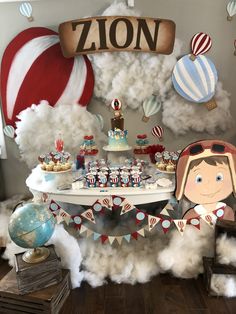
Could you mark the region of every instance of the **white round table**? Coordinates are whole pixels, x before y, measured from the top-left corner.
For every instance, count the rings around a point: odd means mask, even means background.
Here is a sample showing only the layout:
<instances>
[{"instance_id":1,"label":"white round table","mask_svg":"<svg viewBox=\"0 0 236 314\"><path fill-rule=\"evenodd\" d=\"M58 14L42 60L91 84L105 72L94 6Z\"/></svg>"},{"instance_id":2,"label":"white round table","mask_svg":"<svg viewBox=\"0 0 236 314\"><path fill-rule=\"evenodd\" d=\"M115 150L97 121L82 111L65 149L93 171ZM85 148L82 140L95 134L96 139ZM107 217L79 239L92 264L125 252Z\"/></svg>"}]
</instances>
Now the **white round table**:
<instances>
[{"instance_id":1,"label":"white round table","mask_svg":"<svg viewBox=\"0 0 236 314\"><path fill-rule=\"evenodd\" d=\"M155 189L145 189L144 187L140 187L135 188L131 187L125 188L121 187L115 188L110 187L104 188L83 188L79 190L75 190L71 189L61 191L44 181L44 177L41 173L39 167L36 167L27 179L26 184L30 190L33 194L35 198L46 194L48 199L52 199L56 201L74 204L85 205L92 205L97 200L105 197L114 195L121 196L128 199L134 205L151 203L170 199L173 194L175 188L174 183L169 187L159 187Z\"/></svg>"}]
</instances>

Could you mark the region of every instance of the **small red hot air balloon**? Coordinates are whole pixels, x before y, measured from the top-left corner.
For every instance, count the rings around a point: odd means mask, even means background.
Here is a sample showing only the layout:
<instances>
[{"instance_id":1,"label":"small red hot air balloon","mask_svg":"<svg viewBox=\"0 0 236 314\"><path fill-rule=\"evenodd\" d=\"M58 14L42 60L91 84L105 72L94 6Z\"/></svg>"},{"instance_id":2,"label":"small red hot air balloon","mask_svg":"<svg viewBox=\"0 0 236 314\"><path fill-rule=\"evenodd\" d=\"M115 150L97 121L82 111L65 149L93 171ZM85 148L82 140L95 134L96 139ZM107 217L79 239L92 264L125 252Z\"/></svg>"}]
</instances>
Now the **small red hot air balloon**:
<instances>
[{"instance_id":1,"label":"small red hot air balloon","mask_svg":"<svg viewBox=\"0 0 236 314\"><path fill-rule=\"evenodd\" d=\"M124 208L125 210L126 211L131 209L131 205L129 204L125 204Z\"/></svg>"},{"instance_id":2,"label":"small red hot air balloon","mask_svg":"<svg viewBox=\"0 0 236 314\"><path fill-rule=\"evenodd\" d=\"M212 41L210 36L204 33L201 32L194 35L191 41L191 47L192 53L190 57L191 60L194 61L198 55L206 53L210 49L212 45Z\"/></svg>"},{"instance_id":3,"label":"small red hot air balloon","mask_svg":"<svg viewBox=\"0 0 236 314\"><path fill-rule=\"evenodd\" d=\"M162 127L157 125L158 126L153 127L152 131L152 135L156 137L161 141L163 140L163 135L164 131Z\"/></svg>"},{"instance_id":4,"label":"small red hot air balloon","mask_svg":"<svg viewBox=\"0 0 236 314\"><path fill-rule=\"evenodd\" d=\"M85 217L92 221L94 220L93 216L91 212L86 212L85 216L87 216Z\"/></svg>"},{"instance_id":5,"label":"small red hot air balloon","mask_svg":"<svg viewBox=\"0 0 236 314\"><path fill-rule=\"evenodd\" d=\"M211 225L213 225L212 218L210 215L206 215L205 218L207 222Z\"/></svg>"},{"instance_id":6,"label":"small red hot air balloon","mask_svg":"<svg viewBox=\"0 0 236 314\"><path fill-rule=\"evenodd\" d=\"M150 219L150 228L152 229L154 224L156 223L157 219L153 217Z\"/></svg>"},{"instance_id":7,"label":"small red hot air balloon","mask_svg":"<svg viewBox=\"0 0 236 314\"><path fill-rule=\"evenodd\" d=\"M102 203L107 207L109 207L110 203L109 205L109 200L110 199L106 198L104 199L103 199Z\"/></svg>"},{"instance_id":8,"label":"small red hot air balloon","mask_svg":"<svg viewBox=\"0 0 236 314\"><path fill-rule=\"evenodd\" d=\"M178 224L179 229L180 227L180 232L183 232L184 225L183 221L179 221Z\"/></svg>"},{"instance_id":9,"label":"small red hot air balloon","mask_svg":"<svg viewBox=\"0 0 236 314\"><path fill-rule=\"evenodd\" d=\"M121 109L122 105L120 100L118 99L113 99L111 103L111 106L113 110L117 111Z\"/></svg>"}]
</instances>

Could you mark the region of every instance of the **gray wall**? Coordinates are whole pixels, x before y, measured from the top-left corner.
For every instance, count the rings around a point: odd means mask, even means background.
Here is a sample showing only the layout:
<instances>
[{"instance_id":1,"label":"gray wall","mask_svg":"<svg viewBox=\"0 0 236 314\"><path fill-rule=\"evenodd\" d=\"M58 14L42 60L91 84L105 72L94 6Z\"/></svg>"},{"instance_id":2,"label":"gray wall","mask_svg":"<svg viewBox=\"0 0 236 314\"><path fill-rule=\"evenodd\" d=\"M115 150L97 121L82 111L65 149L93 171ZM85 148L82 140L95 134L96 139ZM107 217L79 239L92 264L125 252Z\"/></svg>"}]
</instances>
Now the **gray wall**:
<instances>
[{"instance_id":1,"label":"gray wall","mask_svg":"<svg viewBox=\"0 0 236 314\"><path fill-rule=\"evenodd\" d=\"M184 42L183 52L189 52L189 43L192 36L197 32L201 31L209 33L213 39L214 46L208 54L213 60L218 70L219 78L223 83L224 87L231 95L232 104L231 109L233 117L236 119L236 90L235 86L236 70L236 58L233 54L233 42L236 37L236 15L232 22L226 22L226 7L227 1L217 0L135 0L135 7L143 12L143 16L150 16L164 18L169 18L175 21L177 26L177 32L176 36ZM9 41L18 33L26 28L34 26L44 26L57 30L57 27L61 22L86 16L98 15L112 2L107 0L89 0L85 1L79 0L42 0L32 2L35 21L30 24L25 18L21 16L18 10L19 2L9 3L0 3L0 58ZM19 154L16 144L12 140L7 139L8 160L0 160L3 173L6 197L8 197L16 193L27 192L24 182L30 170L27 169L26 165L18 160ZM189 133L185 136L177 137L171 132L167 130L164 143L167 149L173 149L180 148L192 141L203 138L209 137L207 134ZM128 126L130 144L134 144L135 136L137 133L136 127L131 127L132 121L140 122L140 113L131 111L125 112L126 126ZM93 100L89 106L89 110L95 113L101 113L105 119L105 132L110 128L110 113L98 100ZM151 118L148 124L140 123L139 133L150 132L151 127L161 121L160 114ZM219 138L224 139L236 144L236 131L234 126L228 133L218 135Z\"/></svg>"}]
</instances>

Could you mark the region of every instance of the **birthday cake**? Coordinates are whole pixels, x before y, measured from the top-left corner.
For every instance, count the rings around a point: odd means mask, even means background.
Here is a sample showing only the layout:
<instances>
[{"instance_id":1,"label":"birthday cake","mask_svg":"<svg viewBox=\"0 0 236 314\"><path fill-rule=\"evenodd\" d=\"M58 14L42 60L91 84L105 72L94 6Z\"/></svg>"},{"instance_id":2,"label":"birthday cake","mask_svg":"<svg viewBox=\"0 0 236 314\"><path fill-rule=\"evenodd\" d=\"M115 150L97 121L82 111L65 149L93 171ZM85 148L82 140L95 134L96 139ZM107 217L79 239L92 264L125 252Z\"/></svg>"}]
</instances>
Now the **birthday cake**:
<instances>
[{"instance_id":1,"label":"birthday cake","mask_svg":"<svg viewBox=\"0 0 236 314\"><path fill-rule=\"evenodd\" d=\"M105 147L108 149L114 151L121 151L123 150L130 149L130 147L128 144L127 139L128 131L124 129L124 118L122 117L121 108L121 104L120 100L116 99L114 99L111 104L111 106L114 111L115 116L111 119L111 130L108 131L108 146Z\"/></svg>"}]
</instances>

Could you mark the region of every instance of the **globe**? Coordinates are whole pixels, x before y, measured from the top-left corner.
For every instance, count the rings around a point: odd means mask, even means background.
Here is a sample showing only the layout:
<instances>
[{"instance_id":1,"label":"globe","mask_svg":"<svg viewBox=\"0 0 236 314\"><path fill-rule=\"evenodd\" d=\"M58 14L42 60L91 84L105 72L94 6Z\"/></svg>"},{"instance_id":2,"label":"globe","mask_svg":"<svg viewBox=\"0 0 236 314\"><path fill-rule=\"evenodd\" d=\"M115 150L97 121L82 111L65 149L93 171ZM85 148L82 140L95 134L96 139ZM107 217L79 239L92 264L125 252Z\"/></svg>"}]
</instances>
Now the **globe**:
<instances>
[{"instance_id":1,"label":"globe","mask_svg":"<svg viewBox=\"0 0 236 314\"><path fill-rule=\"evenodd\" d=\"M23 248L29 248L35 250L27 251L23 256L24 261L32 263L40 261L48 257L49 253L50 253L48 249L44 248L38 248L45 244L51 237L54 231L56 221L54 217L45 204L27 203L21 207L17 208L15 212L11 215L8 228L10 237L14 243Z\"/></svg>"}]
</instances>

